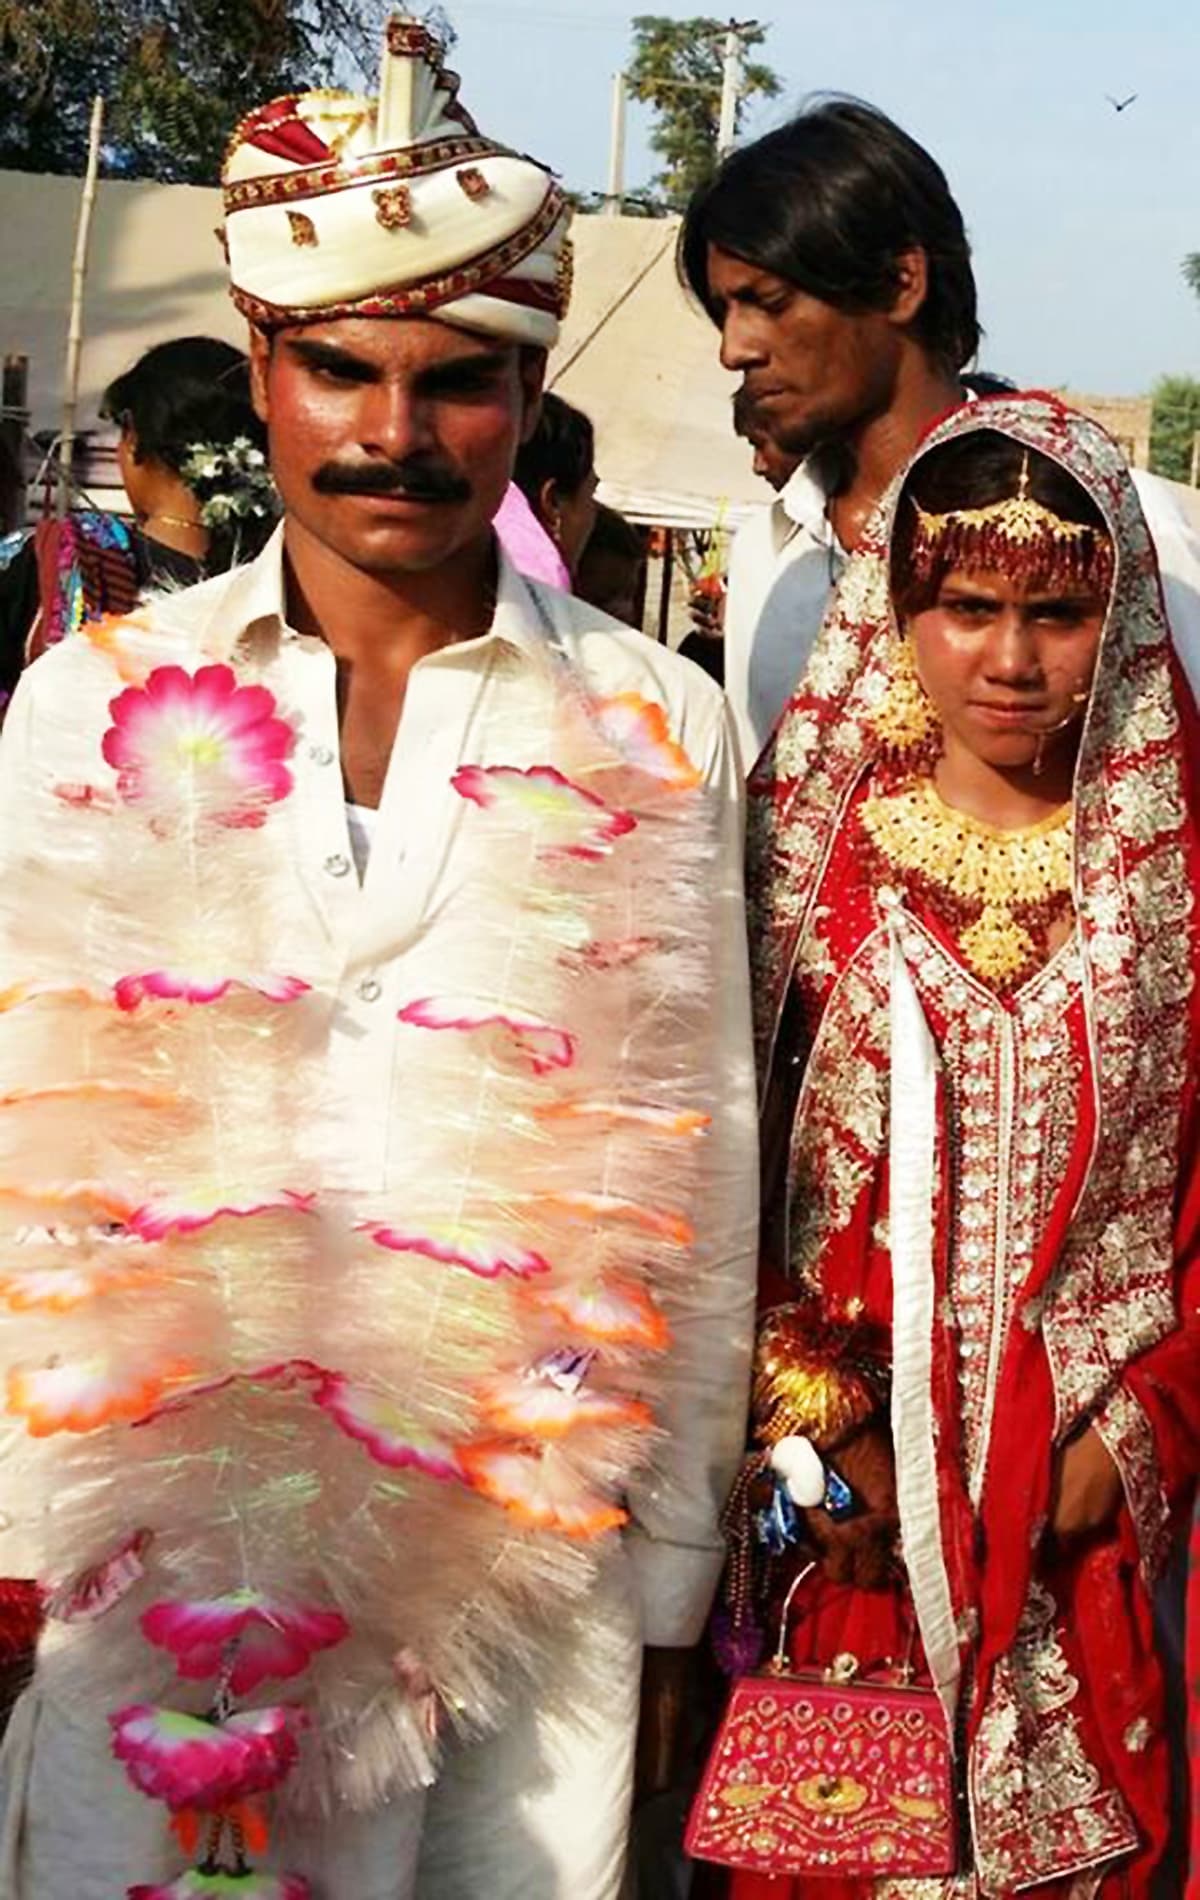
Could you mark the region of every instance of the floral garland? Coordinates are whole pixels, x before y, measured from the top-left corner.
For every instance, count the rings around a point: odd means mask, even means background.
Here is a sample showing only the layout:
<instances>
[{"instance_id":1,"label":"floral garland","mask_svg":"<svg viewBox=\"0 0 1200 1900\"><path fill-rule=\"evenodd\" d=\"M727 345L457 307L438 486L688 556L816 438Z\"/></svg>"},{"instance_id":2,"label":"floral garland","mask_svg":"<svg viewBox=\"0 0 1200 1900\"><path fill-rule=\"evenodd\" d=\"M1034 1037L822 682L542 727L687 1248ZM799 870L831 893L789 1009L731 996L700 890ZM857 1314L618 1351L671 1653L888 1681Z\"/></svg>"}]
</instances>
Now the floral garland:
<instances>
[{"instance_id":1,"label":"floral garland","mask_svg":"<svg viewBox=\"0 0 1200 1900\"><path fill-rule=\"evenodd\" d=\"M297 967L286 824L296 726L266 686L223 665L162 664L163 634L128 623L95 629L85 661L124 680L87 782L46 782L46 750L29 759L25 795L39 859L13 868L0 899L0 1070L6 1114L0 1192L0 1349L10 1433L11 1514L0 1563L46 1580L58 1621L105 1632L55 1651L57 1692L111 1710L112 1747L135 1787L165 1804L193 1868L168 1885L131 1888L140 1900L237 1890L249 1900L304 1900L304 1878L255 1874L273 1795L304 1810L369 1805L432 1778L445 1729L479 1732L500 1719L514 1676L542 1668L555 1642L548 1609L584 1594L652 1437L672 1286L687 1280L691 1185L713 1105L702 1098L708 953L686 926L710 868L702 793L659 708L628 696L592 706L548 673L544 721L513 720L513 758L461 767L450 785L470 827L460 915L443 923L436 969L462 968L463 988L406 995L399 1007L412 1116L401 1132L401 1177L369 1191L302 1141L338 1116L314 1050L329 1019L336 971ZM506 934L508 975L500 992L470 986L472 948ZM45 914L46 876L57 898L34 945L19 920Z\"/></svg>"}]
</instances>

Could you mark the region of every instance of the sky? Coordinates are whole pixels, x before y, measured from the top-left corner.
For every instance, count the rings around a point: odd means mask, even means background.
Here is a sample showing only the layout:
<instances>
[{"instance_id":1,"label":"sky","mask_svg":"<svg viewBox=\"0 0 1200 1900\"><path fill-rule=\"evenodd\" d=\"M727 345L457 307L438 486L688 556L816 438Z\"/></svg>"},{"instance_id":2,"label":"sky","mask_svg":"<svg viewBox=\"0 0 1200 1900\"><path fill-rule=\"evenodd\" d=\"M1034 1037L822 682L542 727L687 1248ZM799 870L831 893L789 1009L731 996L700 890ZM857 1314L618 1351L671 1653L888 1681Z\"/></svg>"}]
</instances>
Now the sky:
<instances>
[{"instance_id":1,"label":"sky","mask_svg":"<svg viewBox=\"0 0 1200 1900\"><path fill-rule=\"evenodd\" d=\"M1200 302L1179 274L1182 257L1200 249L1200 7L1190 0L816 0L764 0L756 12L742 4L737 15L769 26L763 57L783 78L783 94L748 115L744 137L778 124L810 91L849 91L883 108L931 150L946 172L972 237L985 335L980 362L1022 383L1110 395L1143 394L1160 374L1200 375ZM488 132L535 154L577 189L603 189L607 175L612 76L629 56L632 13L649 10L685 18L708 11L701 0L449 0L444 7L459 35L451 62L463 78L463 99ZM648 144L649 110L633 104L629 113L626 183L645 184L657 166ZM1134 92L1138 99L1119 116L1105 98Z\"/></svg>"}]
</instances>

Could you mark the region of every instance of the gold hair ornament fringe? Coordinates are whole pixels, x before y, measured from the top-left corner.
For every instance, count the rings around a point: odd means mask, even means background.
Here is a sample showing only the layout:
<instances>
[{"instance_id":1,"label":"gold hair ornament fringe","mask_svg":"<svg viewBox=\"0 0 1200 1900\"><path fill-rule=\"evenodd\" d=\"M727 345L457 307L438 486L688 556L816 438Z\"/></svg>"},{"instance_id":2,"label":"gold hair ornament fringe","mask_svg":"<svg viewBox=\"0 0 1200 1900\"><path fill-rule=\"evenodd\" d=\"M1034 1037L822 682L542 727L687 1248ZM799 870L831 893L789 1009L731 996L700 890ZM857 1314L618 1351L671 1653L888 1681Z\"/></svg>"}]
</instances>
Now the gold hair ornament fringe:
<instances>
[{"instance_id":1,"label":"gold hair ornament fringe","mask_svg":"<svg viewBox=\"0 0 1200 1900\"><path fill-rule=\"evenodd\" d=\"M911 549L912 571L920 582L951 569L1001 571L1015 578L1036 578L1053 585L1081 584L1106 597L1113 579L1113 548L1108 534L1089 523L1066 520L1029 494L1029 451L1024 452L1017 494L977 508L929 514L913 499L916 526Z\"/></svg>"}]
</instances>

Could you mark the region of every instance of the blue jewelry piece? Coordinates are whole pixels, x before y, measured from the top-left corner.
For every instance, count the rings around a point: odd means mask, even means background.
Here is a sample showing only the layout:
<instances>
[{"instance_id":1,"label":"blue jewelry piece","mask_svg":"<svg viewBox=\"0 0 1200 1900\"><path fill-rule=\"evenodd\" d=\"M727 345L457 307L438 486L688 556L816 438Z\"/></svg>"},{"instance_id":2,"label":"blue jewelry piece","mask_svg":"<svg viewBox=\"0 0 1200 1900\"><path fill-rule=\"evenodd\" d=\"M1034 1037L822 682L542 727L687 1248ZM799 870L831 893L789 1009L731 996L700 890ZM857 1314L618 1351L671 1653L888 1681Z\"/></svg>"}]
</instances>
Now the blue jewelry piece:
<instances>
[{"instance_id":1,"label":"blue jewelry piece","mask_svg":"<svg viewBox=\"0 0 1200 1900\"><path fill-rule=\"evenodd\" d=\"M854 1513L855 1501L852 1489L832 1465L826 1464L826 1486L822 1505L834 1522L843 1521Z\"/></svg>"},{"instance_id":2,"label":"blue jewelry piece","mask_svg":"<svg viewBox=\"0 0 1200 1900\"><path fill-rule=\"evenodd\" d=\"M773 1556L780 1556L797 1543L800 1535L800 1516L786 1486L779 1478L775 1476L770 1503L758 1509L753 1516L753 1528L757 1540Z\"/></svg>"}]
</instances>

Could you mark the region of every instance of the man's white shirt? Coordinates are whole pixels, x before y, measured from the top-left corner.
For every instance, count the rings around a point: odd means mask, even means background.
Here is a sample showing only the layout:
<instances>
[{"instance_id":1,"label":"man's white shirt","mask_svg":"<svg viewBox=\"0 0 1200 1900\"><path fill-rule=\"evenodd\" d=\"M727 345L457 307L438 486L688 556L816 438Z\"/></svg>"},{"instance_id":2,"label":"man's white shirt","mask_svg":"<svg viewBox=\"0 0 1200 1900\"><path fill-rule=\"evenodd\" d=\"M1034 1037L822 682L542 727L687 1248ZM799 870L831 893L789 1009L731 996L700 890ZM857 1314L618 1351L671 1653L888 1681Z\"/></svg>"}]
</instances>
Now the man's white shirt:
<instances>
[{"instance_id":1,"label":"man's white shirt","mask_svg":"<svg viewBox=\"0 0 1200 1900\"><path fill-rule=\"evenodd\" d=\"M845 557L826 517L826 491L807 463L801 464L775 498L746 521L735 536L730 557L724 627L725 688L746 770L754 765L808 661Z\"/></svg>"}]
</instances>

